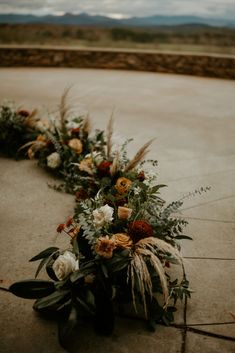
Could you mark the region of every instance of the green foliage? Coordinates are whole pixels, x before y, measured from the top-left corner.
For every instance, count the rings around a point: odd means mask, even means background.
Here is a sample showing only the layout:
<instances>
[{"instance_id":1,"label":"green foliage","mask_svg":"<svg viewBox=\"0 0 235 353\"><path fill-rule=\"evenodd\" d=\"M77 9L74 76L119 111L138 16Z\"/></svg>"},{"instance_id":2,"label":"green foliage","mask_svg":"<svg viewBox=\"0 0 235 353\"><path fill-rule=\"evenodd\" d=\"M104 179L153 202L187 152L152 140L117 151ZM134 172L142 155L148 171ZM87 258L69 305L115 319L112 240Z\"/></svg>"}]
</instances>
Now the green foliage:
<instances>
[{"instance_id":1,"label":"green foliage","mask_svg":"<svg viewBox=\"0 0 235 353\"><path fill-rule=\"evenodd\" d=\"M48 295L51 295L55 290L54 284L53 282L40 280L33 279L31 280L26 280L13 283L9 288L9 292L10 292L15 295L22 298L29 299L43 298Z\"/></svg>"}]
</instances>

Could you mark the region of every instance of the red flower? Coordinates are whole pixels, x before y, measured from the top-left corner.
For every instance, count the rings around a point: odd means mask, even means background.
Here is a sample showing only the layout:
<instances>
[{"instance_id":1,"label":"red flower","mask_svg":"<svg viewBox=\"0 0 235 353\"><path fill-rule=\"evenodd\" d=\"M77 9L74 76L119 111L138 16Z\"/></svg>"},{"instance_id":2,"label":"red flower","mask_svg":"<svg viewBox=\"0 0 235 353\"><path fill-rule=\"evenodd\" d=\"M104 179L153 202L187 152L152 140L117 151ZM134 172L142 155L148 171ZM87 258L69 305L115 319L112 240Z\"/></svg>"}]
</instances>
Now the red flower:
<instances>
[{"instance_id":1,"label":"red flower","mask_svg":"<svg viewBox=\"0 0 235 353\"><path fill-rule=\"evenodd\" d=\"M80 132L80 128L73 128L72 130L71 128L71 133L77 137L78 137Z\"/></svg>"},{"instance_id":2,"label":"red flower","mask_svg":"<svg viewBox=\"0 0 235 353\"><path fill-rule=\"evenodd\" d=\"M65 224L59 224L57 228L57 232L60 233L65 229Z\"/></svg>"},{"instance_id":3,"label":"red flower","mask_svg":"<svg viewBox=\"0 0 235 353\"><path fill-rule=\"evenodd\" d=\"M143 182L145 179L145 175L144 171L142 171L138 173L137 178L139 181Z\"/></svg>"},{"instance_id":4,"label":"red flower","mask_svg":"<svg viewBox=\"0 0 235 353\"><path fill-rule=\"evenodd\" d=\"M23 117L28 117L30 114L30 112L26 110L22 109L18 111L17 110L17 114Z\"/></svg>"},{"instance_id":5,"label":"red flower","mask_svg":"<svg viewBox=\"0 0 235 353\"><path fill-rule=\"evenodd\" d=\"M128 226L128 232L132 239L134 243L135 243L144 238L151 237L153 236L153 229L146 221L142 220L138 220L131 222Z\"/></svg>"},{"instance_id":6,"label":"red flower","mask_svg":"<svg viewBox=\"0 0 235 353\"><path fill-rule=\"evenodd\" d=\"M103 177L110 174L110 167L112 164L111 162L107 161L103 161L97 166L98 174L101 177Z\"/></svg>"}]
</instances>

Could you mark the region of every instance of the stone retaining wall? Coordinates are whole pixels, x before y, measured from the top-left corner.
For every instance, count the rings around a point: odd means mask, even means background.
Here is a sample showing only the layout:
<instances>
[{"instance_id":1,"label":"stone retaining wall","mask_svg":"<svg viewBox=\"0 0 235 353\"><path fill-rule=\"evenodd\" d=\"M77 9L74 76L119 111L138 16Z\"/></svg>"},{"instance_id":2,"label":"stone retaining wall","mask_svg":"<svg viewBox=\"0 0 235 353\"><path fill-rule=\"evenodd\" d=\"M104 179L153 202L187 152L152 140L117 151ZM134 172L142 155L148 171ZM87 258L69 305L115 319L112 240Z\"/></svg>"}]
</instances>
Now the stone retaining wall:
<instances>
[{"instance_id":1,"label":"stone retaining wall","mask_svg":"<svg viewBox=\"0 0 235 353\"><path fill-rule=\"evenodd\" d=\"M154 72L184 74L189 75L212 77L231 79L235 79L235 56L208 55L167 53L162 53L147 51L117 50L111 49L82 49L34 47L19 47L5 46L0 48L0 67L20 67L24 66L31 67L61 67L84 68L91 68L114 69L149 71Z\"/></svg>"}]
</instances>

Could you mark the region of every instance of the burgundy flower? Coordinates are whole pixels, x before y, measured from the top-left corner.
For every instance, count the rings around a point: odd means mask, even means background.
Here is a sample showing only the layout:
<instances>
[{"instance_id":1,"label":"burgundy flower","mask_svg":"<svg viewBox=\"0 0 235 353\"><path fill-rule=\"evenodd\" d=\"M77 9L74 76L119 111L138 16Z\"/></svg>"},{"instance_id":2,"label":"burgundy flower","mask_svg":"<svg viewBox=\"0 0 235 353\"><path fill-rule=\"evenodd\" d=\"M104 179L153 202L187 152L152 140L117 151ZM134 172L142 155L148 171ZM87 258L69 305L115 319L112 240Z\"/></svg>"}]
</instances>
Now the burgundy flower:
<instances>
[{"instance_id":1,"label":"burgundy flower","mask_svg":"<svg viewBox=\"0 0 235 353\"><path fill-rule=\"evenodd\" d=\"M22 109L21 108L18 112L17 110L17 114L23 117L28 117L30 114L30 112L26 110Z\"/></svg>"},{"instance_id":2,"label":"burgundy flower","mask_svg":"<svg viewBox=\"0 0 235 353\"><path fill-rule=\"evenodd\" d=\"M135 243L144 238L151 237L153 236L153 230L152 226L147 223L146 221L142 220L137 220L130 223L129 222L128 228L128 232L132 239L134 243Z\"/></svg>"},{"instance_id":3,"label":"burgundy flower","mask_svg":"<svg viewBox=\"0 0 235 353\"><path fill-rule=\"evenodd\" d=\"M101 178L102 177L106 176L110 174L110 167L112 164L111 162L107 161L103 161L97 166L98 174Z\"/></svg>"}]
</instances>

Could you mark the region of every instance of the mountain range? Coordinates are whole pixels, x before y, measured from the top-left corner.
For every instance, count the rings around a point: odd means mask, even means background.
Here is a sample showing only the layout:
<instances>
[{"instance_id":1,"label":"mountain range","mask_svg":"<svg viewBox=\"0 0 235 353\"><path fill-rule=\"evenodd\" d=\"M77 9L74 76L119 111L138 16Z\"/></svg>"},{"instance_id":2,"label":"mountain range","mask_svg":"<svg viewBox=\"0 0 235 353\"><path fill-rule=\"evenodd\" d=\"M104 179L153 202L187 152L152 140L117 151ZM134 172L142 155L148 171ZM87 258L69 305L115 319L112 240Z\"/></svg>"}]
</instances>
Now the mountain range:
<instances>
[{"instance_id":1,"label":"mountain range","mask_svg":"<svg viewBox=\"0 0 235 353\"><path fill-rule=\"evenodd\" d=\"M25 15L13 14L0 14L0 23L19 24L33 23L48 24L75 25L109 27L119 26L138 27L170 26L183 25L207 25L212 26L235 27L235 18L234 20L210 18L206 18L194 16L165 16L157 15L146 17L134 17L123 19L114 19L109 17L98 15L90 15L86 13L74 14L66 13L61 16L50 15L44 16L38 16L26 14Z\"/></svg>"}]
</instances>

